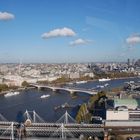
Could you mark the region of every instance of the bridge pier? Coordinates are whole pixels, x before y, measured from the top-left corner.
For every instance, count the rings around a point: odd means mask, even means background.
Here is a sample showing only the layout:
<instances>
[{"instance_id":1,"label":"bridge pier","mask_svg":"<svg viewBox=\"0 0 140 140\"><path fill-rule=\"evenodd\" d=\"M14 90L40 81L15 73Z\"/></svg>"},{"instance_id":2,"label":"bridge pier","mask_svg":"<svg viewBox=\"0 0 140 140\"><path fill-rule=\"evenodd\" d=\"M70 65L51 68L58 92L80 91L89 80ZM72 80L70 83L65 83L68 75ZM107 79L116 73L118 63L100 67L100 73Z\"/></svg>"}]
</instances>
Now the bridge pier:
<instances>
[{"instance_id":1,"label":"bridge pier","mask_svg":"<svg viewBox=\"0 0 140 140\"><path fill-rule=\"evenodd\" d=\"M70 89L70 94L74 94L76 92L71 90Z\"/></svg>"},{"instance_id":2,"label":"bridge pier","mask_svg":"<svg viewBox=\"0 0 140 140\"><path fill-rule=\"evenodd\" d=\"M36 88L39 90L41 90L41 87L39 86Z\"/></svg>"},{"instance_id":3,"label":"bridge pier","mask_svg":"<svg viewBox=\"0 0 140 140\"><path fill-rule=\"evenodd\" d=\"M54 88L52 88L52 91L54 92L58 91Z\"/></svg>"}]
</instances>

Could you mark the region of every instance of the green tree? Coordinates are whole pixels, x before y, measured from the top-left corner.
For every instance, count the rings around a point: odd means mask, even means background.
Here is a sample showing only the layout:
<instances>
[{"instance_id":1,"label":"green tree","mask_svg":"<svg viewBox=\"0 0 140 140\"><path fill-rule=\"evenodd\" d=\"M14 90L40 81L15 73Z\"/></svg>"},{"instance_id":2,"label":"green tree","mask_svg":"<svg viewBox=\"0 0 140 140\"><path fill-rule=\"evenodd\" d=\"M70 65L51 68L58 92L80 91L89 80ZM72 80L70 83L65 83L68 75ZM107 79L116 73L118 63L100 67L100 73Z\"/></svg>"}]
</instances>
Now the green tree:
<instances>
[{"instance_id":1,"label":"green tree","mask_svg":"<svg viewBox=\"0 0 140 140\"><path fill-rule=\"evenodd\" d=\"M22 84L23 87L25 87L29 86L29 83L27 81L23 81Z\"/></svg>"},{"instance_id":2,"label":"green tree","mask_svg":"<svg viewBox=\"0 0 140 140\"><path fill-rule=\"evenodd\" d=\"M4 84L0 84L0 91L5 91L9 89L8 86L9 85Z\"/></svg>"},{"instance_id":3,"label":"green tree","mask_svg":"<svg viewBox=\"0 0 140 140\"><path fill-rule=\"evenodd\" d=\"M91 119L91 115L92 116L89 112L87 106L87 104L85 103L83 103L80 108L78 112L76 117L76 121L79 123L84 122L89 123Z\"/></svg>"}]
</instances>

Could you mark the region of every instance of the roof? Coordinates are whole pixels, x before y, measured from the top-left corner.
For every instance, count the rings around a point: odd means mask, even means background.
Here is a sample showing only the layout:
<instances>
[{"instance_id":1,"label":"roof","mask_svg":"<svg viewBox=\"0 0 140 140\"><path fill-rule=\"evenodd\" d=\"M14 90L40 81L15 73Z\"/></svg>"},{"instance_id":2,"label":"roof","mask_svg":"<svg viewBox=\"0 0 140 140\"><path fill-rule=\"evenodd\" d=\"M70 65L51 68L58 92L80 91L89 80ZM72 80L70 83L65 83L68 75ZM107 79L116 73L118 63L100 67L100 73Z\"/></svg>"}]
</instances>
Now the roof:
<instances>
[{"instance_id":1,"label":"roof","mask_svg":"<svg viewBox=\"0 0 140 140\"><path fill-rule=\"evenodd\" d=\"M132 108L133 108L133 109L138 107L139 105L140 107L140 100L136 99L114 99L114 107L121 106L126 106L131 109ZM132 106L133 106L134 107L132 107Z\"/></svg>"}]
</instances>

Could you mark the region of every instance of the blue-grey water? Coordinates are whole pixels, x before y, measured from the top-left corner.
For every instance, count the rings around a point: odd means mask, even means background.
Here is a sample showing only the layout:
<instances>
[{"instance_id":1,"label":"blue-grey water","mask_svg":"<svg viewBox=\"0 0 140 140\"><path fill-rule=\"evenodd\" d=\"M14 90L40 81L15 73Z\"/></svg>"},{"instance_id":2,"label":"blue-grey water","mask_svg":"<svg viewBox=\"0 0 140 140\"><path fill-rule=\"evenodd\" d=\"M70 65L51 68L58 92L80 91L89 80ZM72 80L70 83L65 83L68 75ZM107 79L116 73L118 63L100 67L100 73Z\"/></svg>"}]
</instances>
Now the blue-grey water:
<instances>
[{"instance_id":1,"label":"blue-grey water","mask_svg":"<svg viewBox=\"0 0 140 140\"><path fill-rule=\"evenodd\" d=\"M30 111L34 110L47 122L55 122L65 113L66 109L61 109L55 110L54 108L57 106L59 106L67 102L69 104L73 106L75 106L75 108L71 108L67 109L68 113L74 117L78 108L78 105L88 101L88 100L90 97L90 95L82 93L79 93L77 97L78 98L72 98L70 94L68 92L64 92L64 91L58 93L58 92L55 93L51 91L42 91L35 89L29 89L31 90L26 90L21 92L19 95L8 97L0 96L0 114L1 114L7 119L11 121L16 120L17 115L19 111L22 111L23 113L27 110L26 109ZM131 78L127 79L118 79L104 82L94 81L88 82L83 84L79 84L73 85L72 86L79 88L90 89L97 89L100 85L103 86L107 83L108 83L108 86L105 87L106 90L110 90L111 88L123 86L125 82L131 81L135 81L136 82L140 81L140 78ZM45 94L50 94L50 97L46 99L41 99L40 96ZM71 86L72 85L67 85L67 86Z\"/></svg>"}]
</instances>

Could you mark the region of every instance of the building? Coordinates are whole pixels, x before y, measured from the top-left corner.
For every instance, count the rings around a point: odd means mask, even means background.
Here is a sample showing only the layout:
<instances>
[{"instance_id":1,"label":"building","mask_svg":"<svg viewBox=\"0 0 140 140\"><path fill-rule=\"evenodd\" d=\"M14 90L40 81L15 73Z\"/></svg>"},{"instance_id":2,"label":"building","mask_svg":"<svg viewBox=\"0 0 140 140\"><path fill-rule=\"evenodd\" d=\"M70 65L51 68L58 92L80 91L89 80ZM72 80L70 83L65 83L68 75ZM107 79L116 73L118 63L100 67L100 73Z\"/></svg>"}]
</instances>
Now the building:
<instances>
[{"instance_id":1,"label":"building","mask_svg":"<svg viewBox=\"0 0 140 140\"><path fill-rule=\"evenodd\" d=\"M108 109L106 112L106 120L111 120L109 121L113 120L115 121L122 120L139 120L140 122L140 108L139 110L140 104L140 100L136 99L114 99L114 105L113 109Z\"/></svg>"},{"instance_id":2,"label":"building","mask_svg":"<svg viewBox=\"0 0 140 140\"><path fill-rule=\"evenodd\" d=\"M130 59L128 57L127 64L129 68L130 65Z\"/></svg>"},{"instance_id":3,"label":"building","mask_svg":"<svg viewBox=\"0 0 140 140\"><path fill-rule=\"evenodd\" d=\"M92 78L94 77L94 73L92 72L88 72L84 73L84 76L88 76Z\"/></svg>"},{"instance_id":4,"label":"building","mask_svg":"<svg viewBox=\"0 0 140 140\"><path fill-rule=\"evenodd\" d=\"M24 78L20 76L16 75L7 75L3 77L5 78L4 79L3 83L8 85L9 86L21 86L23 81L24 81Z\"/></svg>"},{"instance_id":5,"label":"building","mask_svg":"<svg viewBox=\"0 0 140 140\"><path fill-rule=\"evenodd\" d=\"M140 121L140 110L130 110L126 109L122 110L123 109L119 110L114 109L112 110L107 110L106 113L106 120L115 121L127 120L134 121Z\"/></svg>"},{"instance_id":6,"label":"building","mask_svg":"<svg viewBox=\"0 0 140 140\"><path fill-rule=\"evenodd\" d=\"M3 77L0 77L0 84L3 84Z\"/></svg>"},{"instance_id":7,"label":"building","mask_svg":"<svg viewBox=\"0 0 140 140\"><path fill-rule=\"evenodd\" d=\"M128 110L123 110L125 111L119 110L107 110L106 113L106 120L129 120L129 117Z\"/></svg>"},{"instance_id":8,"label":"building","mask_svg":"<svg viewBox=\"0 0 140 140\"><path fill-rule=\"evenodd\" d=\"M136 109L139 107L140 107L140 100L136 99L114 99L114 104L113 108L116 108L121 106L125 106L129 109L135 110Z\"/></svg>"},{"instance_id":9,"label":"building","mask_svg":"<svg viewBox=\"0 0 140 140\"><path fill-rule=\"evenodd\" d=\"M72 72L69 74L69 78L72 79L80 78L80 76L79 72Z\"/></svg>"}]
</instances>

